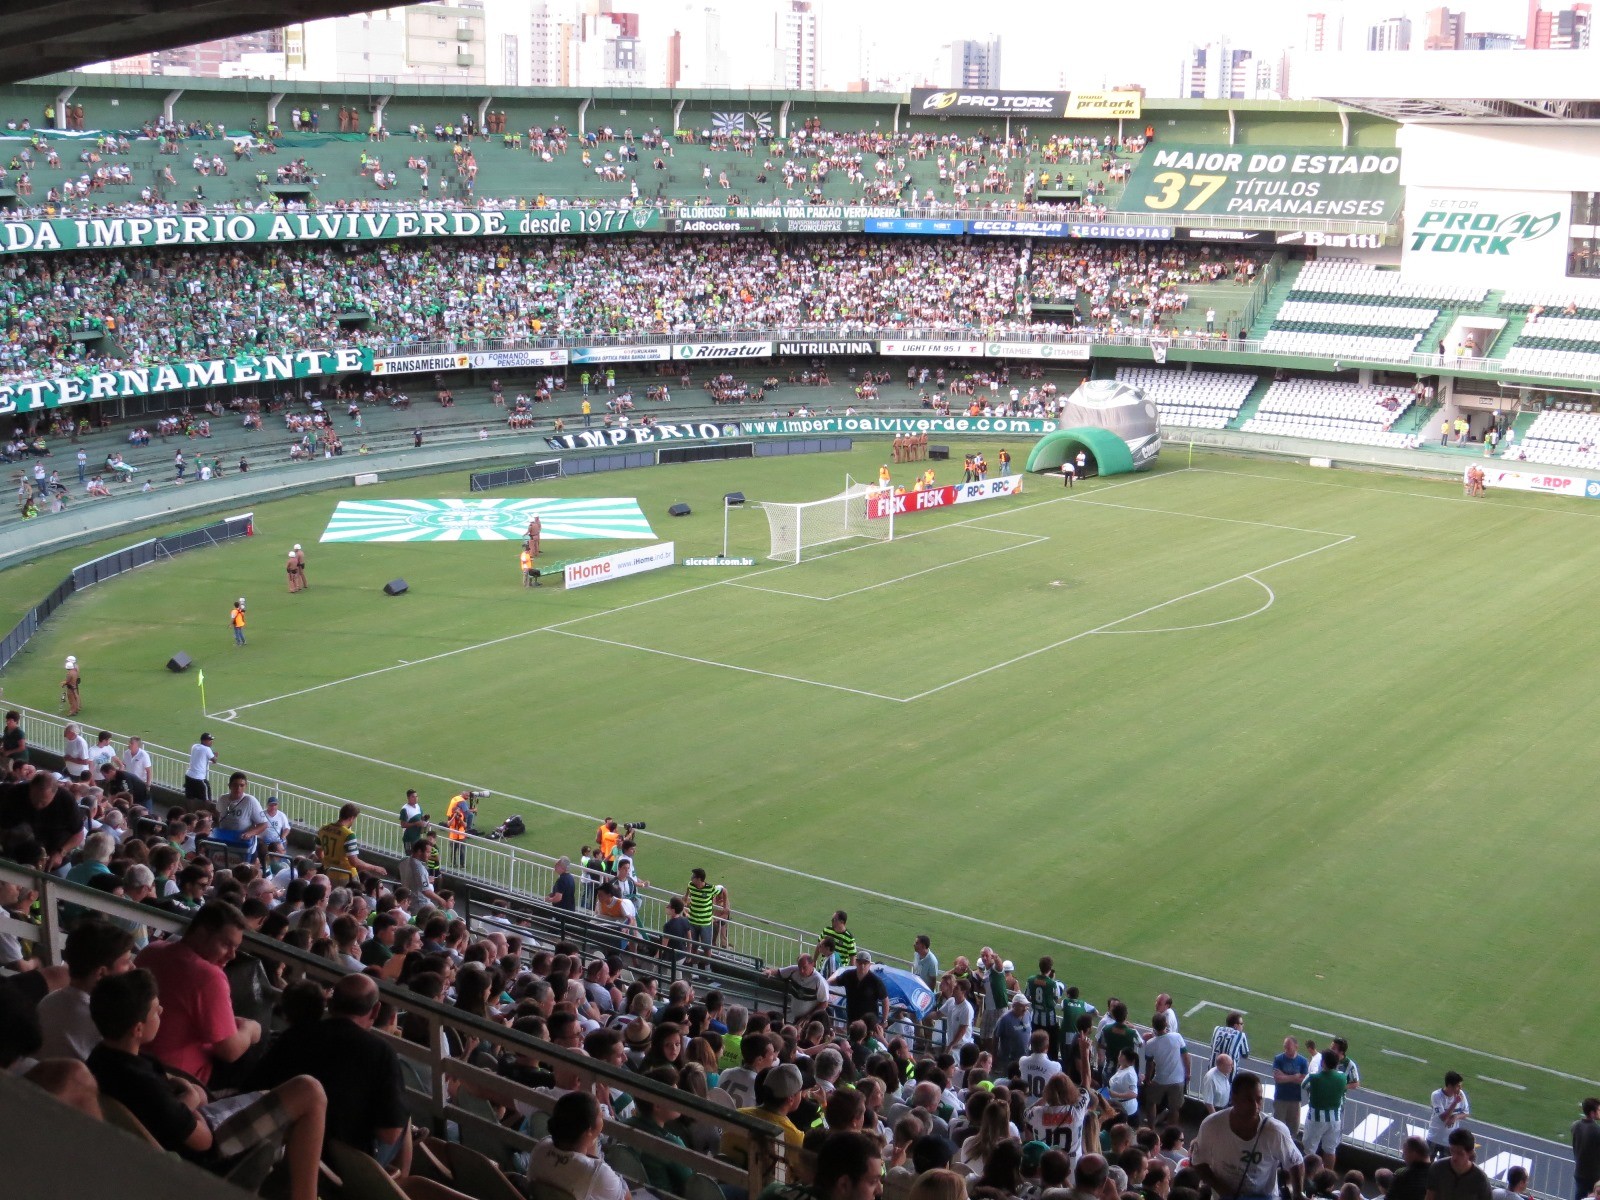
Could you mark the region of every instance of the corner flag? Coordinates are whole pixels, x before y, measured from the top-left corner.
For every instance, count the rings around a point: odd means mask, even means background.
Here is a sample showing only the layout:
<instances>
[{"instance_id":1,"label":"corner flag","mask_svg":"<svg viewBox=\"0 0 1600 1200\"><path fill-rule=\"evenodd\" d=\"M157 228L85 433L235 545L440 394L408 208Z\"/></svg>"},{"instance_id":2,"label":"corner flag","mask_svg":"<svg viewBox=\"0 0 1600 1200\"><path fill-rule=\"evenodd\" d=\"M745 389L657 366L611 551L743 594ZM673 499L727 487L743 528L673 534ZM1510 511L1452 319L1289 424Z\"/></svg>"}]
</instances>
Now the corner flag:
<instances>
[{"instance_id":1,"label":"corner flag","mask_svg":"<svg viewBox=\"0 0 1600 1200\"><path fill-rule=\"evenodd\" d=\"M206 709L205 690L205 682L203 668L198 671L198 684L201 696L202 712L203 717Z\"/></svg>"}]
</instances>

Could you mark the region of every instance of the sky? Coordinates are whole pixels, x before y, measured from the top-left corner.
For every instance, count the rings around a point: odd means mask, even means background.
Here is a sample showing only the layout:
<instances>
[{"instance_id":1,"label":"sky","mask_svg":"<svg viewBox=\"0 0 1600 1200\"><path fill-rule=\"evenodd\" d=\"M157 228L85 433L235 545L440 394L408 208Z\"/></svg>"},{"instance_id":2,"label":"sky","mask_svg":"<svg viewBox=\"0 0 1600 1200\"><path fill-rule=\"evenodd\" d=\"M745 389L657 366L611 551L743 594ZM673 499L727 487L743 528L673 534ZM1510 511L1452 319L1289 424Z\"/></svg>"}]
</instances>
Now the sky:
<instances>
[{"instance_id":1,"label":"sky","mask_svg":"<svg viewBox=\"0 0 1600 1200\"><path fill-rule=\"evenodd\" d=\"M1364 49L1367 26L1386 17L1409 16L1420 29L1422 13L1438 4L1366 0L1237 0L1218 5L1196 0L1125 0L1121 3L1079 0L820 0L826 82L840 84L857 74L863 46L870 46L873 75L912 71L933 61L941 42L999 34L1005 88L1062 87L1091 90L1127 83L1141 83L1158 93L1173 94L1181 62L1191 46L1221 39L1261 54L1301 46L1308 12L1344 13L1344 48ZM722 8L727 45L736 65L745 55L758 55L763 35L770 47L770 27L754 15L772 11L766 4L741 4L736 0L701 0ZM1469 30L1520 33L1526 28L1527 0L1465 0L1447 7L1467 13ZM617 7L638 11L646 22L665 19L686 0L617 0ZM1544 0L1547 8L1565 8L1570 0ZM742 28L733 13L742 8L749 16Z\"/></svg>"}]
</instances>

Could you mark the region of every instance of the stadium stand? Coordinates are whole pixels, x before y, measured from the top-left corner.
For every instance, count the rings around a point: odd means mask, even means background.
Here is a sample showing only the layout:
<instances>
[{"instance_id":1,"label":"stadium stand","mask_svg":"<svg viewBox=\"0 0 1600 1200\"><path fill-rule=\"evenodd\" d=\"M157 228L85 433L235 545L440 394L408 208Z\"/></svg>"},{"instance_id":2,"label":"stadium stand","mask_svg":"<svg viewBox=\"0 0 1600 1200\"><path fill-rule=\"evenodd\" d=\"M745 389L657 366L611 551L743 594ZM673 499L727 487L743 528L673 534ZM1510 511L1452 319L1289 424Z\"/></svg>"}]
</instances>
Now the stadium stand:
<instances>
[{"instance_id":1,"label":"stadium stand","mask_svg":"<svg viewBox=\"0 0 1600 1200\"><path fill-rule=\"evenodd\" d=\"M1118 367L1115 379L1141 389L1158 407L1162 421L1194 428L1223 429L1238 416L1245 401L1258 379L1254 374L1131 367Z\"/></svg>"},{"instance_id":2,"label":"stadium stand","mask_svg":"<svg viewBox=\"0 0 1600 1200\"><path fill-rule=\"evenodd\" d=\"M1507 451L1520 459L1564 467L1592 469L1600 465L1600 414L1593 413L1593 404L1578 405L1571 404L1570 408L1557 407L1540 413L1529 427L1520 446L1513 444Z\"/></svg>"},{"instance_id":3,"label":"stadium stand","mask_svg":"<svg viewBox=\"0 0 1600 1200\"><path fill-rule=\"evenodd\" d=\"M133 213L201 206L209 211L307 204L338 209L405 202L526 209L565 200L619 206L750 203L796 200L839 203L897 203L934 210L1012 210L1023 206L1098 220L1142 145L1142 139L1078 138L1079 145L967 134L797 128L785 139L755 131L673 131L645 124L591 128L585 140L560 121L495 135L461 133L458 120L417 120L379 136L283 130L228 128L215 121L150 119L139 126L65 138L45 130L22 130L14 117L9 138L0 138L0 185L18 192L17 215L119 211Z\"/></svg>"},{"instance_id":4,"label":"stadium stand","mask_svg":"<svg viewBox=\"0 0 1600 1200\"><path fill-rule=\"evenodd\" d=\"M1226 330L1227 318L1239 309L1264 260L1256 256L1232 254L1206 246L1119 244L1044 245L1034 248L1028 270L1028 293L1034 307L1071 308L1076 322L1113 334L1127 327L1183 328L1190 333L1206 332L1205 321L1191 307L1191 292L1202 314L1210 302Z\"/></svg>"},{"instance_id":5,"label":"stadium stand","mask_svg":"<svg viewBox=\"0 0 1600 1200\"><path fill-rule=\"evenodd\" d=\"M1327 380L1294 379L1275 382L1269 387L1256 413L1241 426L1246 431L1339 441L1376 446L1406 447L1414 445L1417 439L1413 435L1390 432L1390 428L1411 405L1414 395L1405 390Z\"/></svg>"}]
</instances>

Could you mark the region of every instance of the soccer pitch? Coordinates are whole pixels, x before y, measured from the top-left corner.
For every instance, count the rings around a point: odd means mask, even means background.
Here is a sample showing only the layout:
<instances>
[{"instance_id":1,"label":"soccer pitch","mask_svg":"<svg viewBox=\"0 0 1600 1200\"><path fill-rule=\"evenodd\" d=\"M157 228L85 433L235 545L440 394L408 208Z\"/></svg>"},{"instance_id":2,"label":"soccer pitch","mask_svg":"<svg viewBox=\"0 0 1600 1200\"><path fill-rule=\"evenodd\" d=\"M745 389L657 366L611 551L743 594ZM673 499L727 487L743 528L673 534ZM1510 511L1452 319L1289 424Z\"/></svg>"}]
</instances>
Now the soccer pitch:
<instances>
[{"instance_id":1,"label":"soccer pitch","mask_svg":"<svg viewBox=\"0 0 1600 1200\"><path fill-rule=\"evenodd\" d=\"M209 726L222 759L389 810L414 785L434 812L464 782L492 790L480 824L521 812L532 848L573 853L603 815L648 822L642 873L670 887L700 864L729 887L734 907L816 929L839 906L867 946L908 956L913 935L928 931L944 964L987 943L1023 968L1044 952L1097 1003L1116 993L1146 1020L1156 991L1173 991L1186 1034L1204 1037L1230 1007L1243 1010L1257 1056L1286 1036L1348 1036L1367 1086L1419 1099L1458 1068L1480 1117L1559 1138L1600 1075L1600 1055L1583 1034L1597 1006L1573 956L1589 846L1571 825L1598 758L1587 725L1600 685L1585 589L1600 567L1600 505L1503 493L1468 503L1457 485L1198 455L1193 463L1078 486L1031 480L1021 497L899 518L892 543L845 542L797 565L768 564L761 513L734 511L732 551L764 559L757 568L676 568L573 591L521 588L513 543L317 544L340 491L260 505L256 537L141 570L74 598L5 676L5 697L54 710L63 655L83 661L86 723L180 747ZM637 498L660 538L677 540L679 558L721 550L723 492L784 501L816 500L875 472L888 447L860 444L852 454L701 464L567 479L505 494ZM0 575L10 611L20 610L90 551L80 549ZM465 473L363 488L362 499L462 497ZM210 716L202 719L194 679L160 669L177 648L205 668ZM307 546L309 591L284 595L283 551ZM224 617L237 594L250 598L249 647L234 650ZM582 558L622 543L546 542L546 558ZM381 584L398 575L412 592L386 599ZM672 521L665 508L682 499L695 514Z\"/></svg>"}]
</instances>

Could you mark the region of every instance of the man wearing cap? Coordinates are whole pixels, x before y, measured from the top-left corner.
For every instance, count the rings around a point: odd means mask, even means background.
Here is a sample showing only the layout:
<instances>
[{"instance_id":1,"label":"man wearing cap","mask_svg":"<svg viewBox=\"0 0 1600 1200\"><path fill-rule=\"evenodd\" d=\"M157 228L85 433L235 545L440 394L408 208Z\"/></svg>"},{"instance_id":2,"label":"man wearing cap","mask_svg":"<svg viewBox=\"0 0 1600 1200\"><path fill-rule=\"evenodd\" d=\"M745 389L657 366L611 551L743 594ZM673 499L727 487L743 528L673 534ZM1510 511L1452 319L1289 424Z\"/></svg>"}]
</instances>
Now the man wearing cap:
<instances>
[{"instance_id":1,"label":"man wearing cap","mask_svg":"<svg viewBox=\"0 0 1600 1200\"><path fill-rule=\"evenodd\" d=\"M203 732L198 742L192 745L187 769L185 773L184 790L186 799L203 806L210 802L209 781L209 772L217 757L212 747L213 737L209 732Z\"/></svg>"},{"instance_id":2,"label":"man wearing cap","mask_svg":"<svg viewBox=\"0 0 1600 1200\"><path fill-rule=\"evenodd\" d=\"M803 1146L803 1132L788 1118L801 1104L804 1082L799 1068L793 1064L782 1064L768 1069L757 1076L755 1086L757 1106L736 1110L743 1116L768 1123L776 1127L786 1147L798 1150ZM742 1166L748 1162L748 1140L744 1131L730 1125L724 1131L721 1146L721 1155Z\"/></svg>"},{"instance_id":3,"label":"man wearing cap","mask_svg":"<svg viewBox=\"0 0 1600 1200\"><path fill-rule=\"evenodd\" d=\"M855 954L853 968L844 969L834 975L828 982L843 988L846 1011L845 1025L873 1014L881 1025L887 1025L889 1008L887 990L882 980L872 969L872 958L869 952L860 949Z\"/></svg>"},{"instance_id":4,"label":"man wearing cap","mask_svg":"<svg viewBox=\"0 0 1600 1200\"><path fill-rule=\"evenodd\" d=\"M268 796L265 807L265 813L267 828L258 840L259 855L262 866L268 866L271 855L276 854L281 856L287 853L287 837L290 826L289 818L281 810L278 796Z\"/></svg>"},{"instance_id":5,"label":"man wearing cap","mask_svg":"<svg viewBox=\"0 0 1600 1200\"><path fill-rule=\"evenodd\" d=\"M69 716L77 716L80 711L80 693L81 679L78 666L78 659L74 656L67 656L64 665L64 677L61 684L63 697Z\"/></svg>"},{"instance_id":6,"label":"man wearing cap","mask_svg":"<svg viewBox=\"0 0 1600 1200\"><path fill-rule=\"evenodd\" d=\"M1032 1034L1028 1000L1025 995L1019 993L1011 999L1010 1008L996 1022L994 1033L995 1043L994 1059L997 1076L1003 1078L1009 1076L1011 1067L1028 1054Z\"/></svg>"},{"instance_id":7,"label":"man wearing cap","mask_svg":"<svg viewBox=\"0 0 1600 1200\"><path fill-rule=\"evenodd\" d=\"M298 566L296 553L292 550L288 552L286 566L287 588L289 594L296 594L300 589L298 582Z\"/></svg>"}]
</instances>

